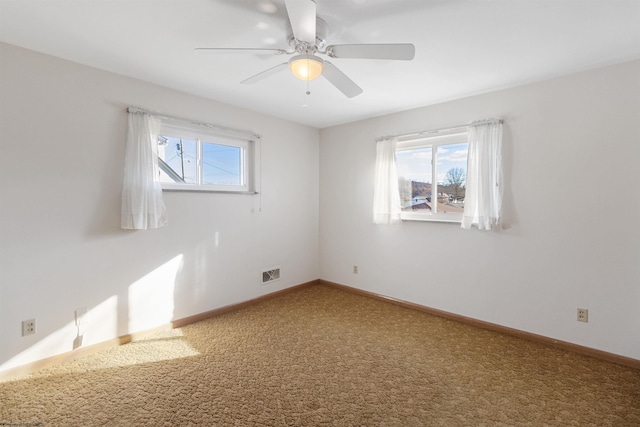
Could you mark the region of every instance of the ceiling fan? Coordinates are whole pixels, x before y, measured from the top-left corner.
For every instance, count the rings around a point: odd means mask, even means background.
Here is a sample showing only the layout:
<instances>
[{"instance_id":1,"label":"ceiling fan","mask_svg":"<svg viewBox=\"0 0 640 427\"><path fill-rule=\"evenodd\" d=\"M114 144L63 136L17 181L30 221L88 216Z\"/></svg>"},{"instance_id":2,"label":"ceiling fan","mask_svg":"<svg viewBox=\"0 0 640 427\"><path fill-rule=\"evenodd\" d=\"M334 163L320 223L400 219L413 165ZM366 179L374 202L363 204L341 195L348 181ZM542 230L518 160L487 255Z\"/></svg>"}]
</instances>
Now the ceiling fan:
<instances>
[{"instance_id":1,"label":"ceiling fan","mask_svg":"<svg viewBox=\"0 0 640 427\"><path fill-rule=\"evenodd\" d=\"M415 55L415 48L413 44L355 44L327 45L326 38L328 27L325 21L316 15L316 0L284 0L290 24L289 44L292 50L260 48L196 48L197 53L238 53L272 55L287 55L296 54L287 61L259 73L242 81L241 84L252 84L283 70L289 68L293 75L301 80L310 81L322 76L350 99L364 92L357 84L330 62L322 59L316 54L321 54L333 58L373 59L394 60L412 60Z\"/></svg>"}]
</instances>

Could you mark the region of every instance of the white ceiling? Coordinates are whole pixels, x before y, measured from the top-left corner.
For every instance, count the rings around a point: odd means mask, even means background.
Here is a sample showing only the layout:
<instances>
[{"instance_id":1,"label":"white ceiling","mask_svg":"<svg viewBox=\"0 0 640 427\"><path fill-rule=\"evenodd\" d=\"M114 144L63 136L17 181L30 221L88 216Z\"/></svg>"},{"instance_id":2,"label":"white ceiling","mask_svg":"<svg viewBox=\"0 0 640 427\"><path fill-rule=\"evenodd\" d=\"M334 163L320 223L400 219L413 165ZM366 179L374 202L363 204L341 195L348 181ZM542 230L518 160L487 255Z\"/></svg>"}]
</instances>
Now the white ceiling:
<instances>
[{"instance_id":1,"label":"white ceiling","mask_svg":"<svg viewBox=\"0 0 640 427\"><path fill-rule=\"evenodd\" d=\"M363 43L414 43L417 57L411 62L349 59L331 59L333 63L365 90L363 94L349 100L323 78L310 82L311 95L306 95L306 84L285 71L252 85L242 85L239 81L285 61L290 57L230 54L204 56L193 53L195 47L259 47L288 49L286 24L287 18L283 0L0 0L0 40L4 42L245 108L320 128L545 79L587 69L640 58L640 0L317 0L318 15L329 23L328 44Z\"/></svg>"}]
</instances>

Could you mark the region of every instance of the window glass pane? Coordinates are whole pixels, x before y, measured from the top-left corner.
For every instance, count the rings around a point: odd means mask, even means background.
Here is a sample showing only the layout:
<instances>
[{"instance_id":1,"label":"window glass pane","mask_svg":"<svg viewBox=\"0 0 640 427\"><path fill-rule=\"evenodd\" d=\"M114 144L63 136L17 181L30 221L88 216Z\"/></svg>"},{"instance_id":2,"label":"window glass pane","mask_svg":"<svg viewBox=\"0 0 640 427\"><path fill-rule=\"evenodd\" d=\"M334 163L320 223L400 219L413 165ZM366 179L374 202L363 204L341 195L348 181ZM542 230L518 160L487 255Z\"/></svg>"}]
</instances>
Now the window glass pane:
<instances>
[{"instance_id":1,"label":"window glass pane","mask_svg":"<svg viewBox=\"0 0 640 427\"><path fill-rule=\"evenodd\" d=\"M216 185L243 185L242 178L242 148L205 142L204 141L202 154L203 158L203 184Z\"/></svg>"},{"instance_id":2,"label":"window glass pane","mask_svg":"<svg viewBox=\"0 0 640 427\"><path fill-rule=\"evenodd\" d=\"M439 213L462 213L464 206L466 179L467 162L468 152L468 143L463 143L459 144L437 146L437 169L438 191L438 207L437 209Z\"/></svg>"},{"instance_id":3,"label":"window glass pane","mask_svg":"<svg viewBox=\"0 0 640 427\"><path fill-rule=\"evenodd\" d=\"M255 193L256 187L254 170L256 160L255 141L242 138L218 135L197 125L191 126L169 122L163 122L158 139L158 155L159 177L164 190L219 192L238 192Z\"/></svg>"},{"instance_id":4,"label":"window glass pane","mask_svg":"<svg viewBox=\"0 0 640 427\"><path fill-rule=\"evenodd\" d=\"M432 149L430 145L426 147L408 150L397 151L396 156L398 164L398 169L399 185L402 211L415 212L431 212L432 154Z\"/></svg>"},{"instance_id":5,"label":"window glass pane","mask_svg":"<svg viewBox=\"0 0 640 427\"><path fill-rule=\"evenodd\" d=\"M161 161L160 168L161 182L197 184L197 142L193 140L189 140L168 136L161 136L159 139L158 156Z\"/></svg>"}]
</instances>

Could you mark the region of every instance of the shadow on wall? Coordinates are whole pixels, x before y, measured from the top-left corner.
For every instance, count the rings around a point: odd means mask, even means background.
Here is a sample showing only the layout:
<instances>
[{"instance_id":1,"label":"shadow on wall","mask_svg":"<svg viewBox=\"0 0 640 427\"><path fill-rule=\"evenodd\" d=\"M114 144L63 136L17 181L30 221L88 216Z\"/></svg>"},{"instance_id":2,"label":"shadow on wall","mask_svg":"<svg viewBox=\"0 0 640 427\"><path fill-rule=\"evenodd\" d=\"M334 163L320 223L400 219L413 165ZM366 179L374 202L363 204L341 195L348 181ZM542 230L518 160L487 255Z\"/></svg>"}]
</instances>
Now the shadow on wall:
<instances>
[{"instance_id":1,"label":"shadow on wall","mask_svg":"<svg viewBox=\"0 0 640 427\"><path fill-rule=\"evenodd\" d=\"M131 333L147 330L170 324L174 316L174 296L177 277L183 266L184 256L180 254L156 268L128 286L127 293L123 295L113 295L93 307L89 307L80 324L76 324L75 320L56 330L0 365L0 372L47 358L55 354L63 354L76 349L82 345L85 337L98 337L87 344L94 344L106 341L118 336L119 332L125 330Z\"/></svg>"}]
</instances>

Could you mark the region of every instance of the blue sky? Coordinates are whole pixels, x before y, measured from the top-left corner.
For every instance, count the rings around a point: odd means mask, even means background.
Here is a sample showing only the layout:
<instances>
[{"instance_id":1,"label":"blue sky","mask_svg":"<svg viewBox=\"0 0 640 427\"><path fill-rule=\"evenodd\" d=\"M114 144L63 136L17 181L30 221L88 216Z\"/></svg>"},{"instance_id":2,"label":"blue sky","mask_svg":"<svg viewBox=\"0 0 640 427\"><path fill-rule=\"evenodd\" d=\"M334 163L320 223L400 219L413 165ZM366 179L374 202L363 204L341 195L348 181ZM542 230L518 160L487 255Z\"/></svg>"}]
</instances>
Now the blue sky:
<instances>
[{"instance_id":1,"label":"blue sky","mask_svg":"<svg viewBox=\"0 0 640 427\"><path fill-rule=\"evenodd\" d=\"M398 176L405 179L422 182L430 183L432 180L431 162L432 154L432 147L400 151L396 153L398 164ZM467 163L468 147L467 143L439 146L437 153L438 163L437 168L438 176L437 178L439 183L443 183L448 170L452 168L461 168L466 171Z\"/></svg>"},{"instance_id":2,"label":"blue sky","mask_svg":"<svg viewBox=\"0 0 640 427\"><path fill-rule=\"evenodd\" d=\"M205 142L203 144L203 184L234 185L241 185L241 148ZM184 160L184 178L187 183L195 183L197 174L197 163L196 159L197 145L196 141L183 139L182 142L182 148ZM164 137L168 139L168 143L164 147L165 157L163 160L175 171L182 176L182 171L183 165L181 161L180 150L180 138L170 137Z\"/></svg>"}]
</instances>

